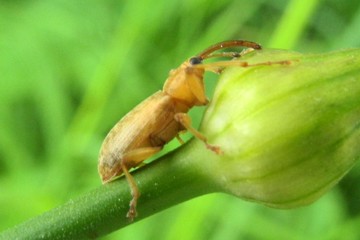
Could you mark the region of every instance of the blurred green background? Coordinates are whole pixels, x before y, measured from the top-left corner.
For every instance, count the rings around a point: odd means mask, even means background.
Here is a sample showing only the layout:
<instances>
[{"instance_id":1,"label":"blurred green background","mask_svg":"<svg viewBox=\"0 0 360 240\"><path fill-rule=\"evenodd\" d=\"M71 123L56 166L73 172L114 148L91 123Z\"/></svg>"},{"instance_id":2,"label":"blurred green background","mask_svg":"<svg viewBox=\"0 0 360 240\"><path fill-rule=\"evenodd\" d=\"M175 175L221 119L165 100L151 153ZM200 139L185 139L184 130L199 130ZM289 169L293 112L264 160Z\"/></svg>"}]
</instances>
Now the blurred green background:
<instances>
[{"instance_id":1,"label":"blurred green background","mask_svg":"<svg viewBox=\"0 0 360 240\"><path fill-rule=\"evenodd\" d=\"M360 1L276 0L271 1L259 0L246 1L224 0L160 0L156 1L142 0L111 0L107 1L81 0L2 1L0 3L0 231L46 211L101 185L97 170L97 156L102 141L109 129L127 112L142 100L162 87L170 69L175 68L186 59L214 43L230 39L245 39L261 43L264 47L293 49L302 52L325 52L345 48L360 47ZM276 210L221 194L212 194L186 202L109 235L103 239L315 239L360 239L360 169L359 164L336 187L318 201L310 206L292 210ZM209 98L217 78L212 74L206 74ZM199 108L192 111L195 123L199 123L203 110ZM168 148L178 147L179 143L173 142Z\"/></svg>"}]
</instances>

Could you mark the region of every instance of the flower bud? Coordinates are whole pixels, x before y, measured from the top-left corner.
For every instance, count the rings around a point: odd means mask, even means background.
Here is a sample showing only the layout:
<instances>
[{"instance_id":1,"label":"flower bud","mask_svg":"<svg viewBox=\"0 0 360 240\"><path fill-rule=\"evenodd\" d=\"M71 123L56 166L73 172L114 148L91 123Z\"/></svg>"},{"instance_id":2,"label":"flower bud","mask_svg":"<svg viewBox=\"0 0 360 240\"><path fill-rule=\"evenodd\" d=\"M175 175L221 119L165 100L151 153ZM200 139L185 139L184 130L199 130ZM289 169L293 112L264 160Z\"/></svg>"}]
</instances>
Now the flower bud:
<instances>
[{"instance_id":1,"label":"flower bud","mask_svg":"<svg viewBox=\"0 0 360 240\"><path fill-rule=\"evenodd\" d=\"M225 191L242 198L262 203L271 207L288 208L300 206L316 200L345 175L360 157L360 50L350 50L318 55L305 55L293 52L278 50L263 50L251 53L240 60L250 64L272 62L270 65L228 68L221 76L213 98L204 118L201 131L208 137L209 141L221 147L225 155L215 159L214 176ZM289 64L278 62L286 60Z\"/></svg>"}]
</instances>

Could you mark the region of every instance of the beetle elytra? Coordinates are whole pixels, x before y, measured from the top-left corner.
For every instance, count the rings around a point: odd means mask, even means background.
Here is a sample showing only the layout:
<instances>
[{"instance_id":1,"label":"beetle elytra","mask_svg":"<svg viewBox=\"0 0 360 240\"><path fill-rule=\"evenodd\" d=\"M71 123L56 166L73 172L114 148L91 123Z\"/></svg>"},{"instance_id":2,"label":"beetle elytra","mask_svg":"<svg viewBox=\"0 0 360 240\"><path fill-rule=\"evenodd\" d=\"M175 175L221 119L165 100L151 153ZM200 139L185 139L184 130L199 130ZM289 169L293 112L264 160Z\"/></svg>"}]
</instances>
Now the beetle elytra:
<instances>
[{"instance_id":1,"label":"beetle elytra","mask_svg":"<svg viewBox=\"0 0 360 240\"><path fill-rule=\"evenodd\" d=\"M179 132L187 130L200 140L204 142L206 147L217 154L221 154L221 149L217 146L209 144L205 136L191 126L191 120L187 113L192 107L207 105L208 101L205 92L203 77L205 71L210 71L218 73L224 68L230 66L238 66L243 67L259 65L270 65L271 63L248 64L247 62L237 60L233 61L225 60L209 63L203 63L203 60L210 58L222 57L227 58L238 58L251 51L261 49L260 45L254 42L238 40L231 40L218 43L208 48L196 56L189 59L180 65L177 69L171 70L169 76L165 82L162 90L155 93L137 106L120 120L111 130L106 137L102 145L100 152L98 169L103 183L110 182L120 175L124 174L130 186L132 197L127 217L133 220L136 215L136 207L140 192L134 179L129 170L140 165L143 161L161 150L166 143L176 137L179 139ZM244 47L248 48L241 52L214 52L218 50L231 47Z\"/></svg>"}]
</instances>

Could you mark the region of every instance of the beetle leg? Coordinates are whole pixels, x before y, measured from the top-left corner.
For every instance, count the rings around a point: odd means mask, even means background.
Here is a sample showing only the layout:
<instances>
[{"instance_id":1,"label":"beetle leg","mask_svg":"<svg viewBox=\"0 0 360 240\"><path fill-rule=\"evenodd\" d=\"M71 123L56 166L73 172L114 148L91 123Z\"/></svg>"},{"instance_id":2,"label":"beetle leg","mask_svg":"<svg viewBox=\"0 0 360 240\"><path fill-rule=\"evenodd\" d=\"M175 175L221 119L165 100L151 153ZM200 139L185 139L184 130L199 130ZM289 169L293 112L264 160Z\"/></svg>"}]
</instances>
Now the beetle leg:
<instances>
[{"instance_id":1,"label":"beetle leg","mask_svg":"<svg viewBox=\"0 0 360 240\"><path fill-rule=\"evenodd\" d=\"M140 192L138 188L135 180L131 174L130 175L129 168L130 168L134 166L137 166L146 159L151 156L158 152L163 148L161 147L142 147L144 148L140 148L130 151L124 155L121 161L121 168L128 182L129 186L131 190L132 200L131 200L129 205L130 207L127 216L131 221L137 216L136 207L138 198L140 197Z\"/></svg>"},{"instance_id":2,"label":"beetle leg","mask_svg":"<svg viewBox=\"0 0 360 240\"><path fill-rule=\"evenodd\" d=\"M176 136L177 140L181 143L179 144L184 144L185 143L183 139L181 138L180 134L186 133L187 131L185 128L184 130L180 130Z\"/></svg>"},{"instance_id":3,"label":"beetle leg","mask_svg":"<svg viewBox=\"0 0 360 240\"><path fill-rule=\"evenodd\" d=\"M206 59L211 58L227 57L232 58L239 58L251 52L255 51L255 49L253 48L247 48L240 52L226 52L214 53L207 56Z\"/></svg>"},{"instance_id":4,"label":"beetle leg","mask_svg":"<svg viewBox=\"0 0 360 240\"><path fill-rule=\"evenodd\" d=\"M239 57L246 55L251 52L255 51L257 49L252 48L248 48L243 50L239 53Z\"/></svg>"},{"instance_id":5,"label":"beetle leg","mask_svg":"<svg viewBox=\"0 0 360 240\"><path fill-rule=\"evenodd\" d=\"M263 66L267 66L276 64L283 65L287 65L291 64L292 61L289 60L269 62L251 63L251 64L247 62L243 61L238 61L234 60L236 61L221 61L210 63L202 63L195 65L191 66L194 68L201 68L207 70L205 71L210 71L216 73L221 73L222 70L226 67L230 67L235 66L244 67Z\"/></svg>"},{"instance_id":6,"label":"beetle leg","mask_svg":"<svg viewBox=\"0 0 360 240\"><path fill-rule=\"evenodd\" d=\"M188 114L184 113L176 113L174 117L176 121L177 121L182 124L185 128L197 138L205 143L206 147L211 150L215 152L217 154L222 154L222 150L217 146L210 145L207 141L206 137L194 128L191 125L191 119Z\"/></svg>"},{"instance_id":7,"label":"beetle leg","mask_svg":"<svg viewBox=\"0 0 360 240\"><path fill-rule=\"evenodd\" d=\"M179 134L177 134L176 136L177 140L181 143L179 144L184 144L185 143L182 138L181 138Z\"/></svg>"},{"instance_id":8,"label":"beetle leg","mask_svg":"<svg viewBox=\"0 0 360 240\"><path fill-rule=\"evenodd\" d=\"M146 159L150 157L158 152L163 148L161 147L142 147L140 148L134 149L130 151L125 153L122 158L122 163L129 169L133 167L137 167L140 164Z\"/></svg>"},{"instance_id":9,"label":"beetle leg","mask_svg":"<svg viewBox=\"0 0 360 240\"><path fill-rule=\"evenodd\" d=\"M121 167L125 175L131 190L132 200L131 200L129 205L130 207L128 212L126 216L132 221L137 215L136 209L137 201L140 196L140 192L136 184L135 180L129 172L126 166L125 166L122 162Z\"/></svg>"}]
</instances>

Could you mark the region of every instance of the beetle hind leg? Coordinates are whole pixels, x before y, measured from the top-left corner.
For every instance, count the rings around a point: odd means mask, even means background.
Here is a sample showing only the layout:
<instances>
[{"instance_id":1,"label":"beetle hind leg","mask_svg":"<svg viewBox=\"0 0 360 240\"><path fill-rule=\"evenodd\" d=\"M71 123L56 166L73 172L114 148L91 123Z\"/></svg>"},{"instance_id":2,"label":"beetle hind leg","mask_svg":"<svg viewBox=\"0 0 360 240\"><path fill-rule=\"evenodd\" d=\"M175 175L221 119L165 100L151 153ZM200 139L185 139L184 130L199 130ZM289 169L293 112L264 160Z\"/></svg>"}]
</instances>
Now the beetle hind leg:
<instances>
[{"instance_id":1,"label":"beetle hind leg","mask_svg":"<svg viewBox=\"0 0 360 240\"><path fill-rule=\"evenodd\" d=\"M121 164L121 167L125 175L130 187L131 191L132 198L129 205L129 210L126 216L132 221L137 215L136 207L138 198L140 197L140 192L138 188L134 178L133 177L129 172L127 168L124 164Z\"/></svg>"},{"instance_id":2,"label":"beetle hind leg","mask_svg":"<svg viewBox=\"0 0 360 240\"><path fill-rule=\"evenodd\" d=\"M133 219L137 216L136 205L137 207L137 202L140 196L140 192L138 187L134 178L130 173L129 170L131 167L135 167L140 165L143 161L161 150L163 148L159 147L144 147L142 148L135 149L131 151L130 151L124 155L121 161L121 168L126 178L128 183L131 190L132 199L131 200L129 204L129 210L126 216L132 221L135 220Z\"/></svg>"}]
</instances>

